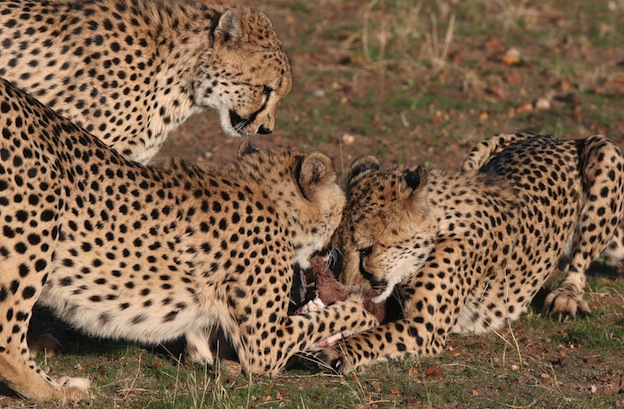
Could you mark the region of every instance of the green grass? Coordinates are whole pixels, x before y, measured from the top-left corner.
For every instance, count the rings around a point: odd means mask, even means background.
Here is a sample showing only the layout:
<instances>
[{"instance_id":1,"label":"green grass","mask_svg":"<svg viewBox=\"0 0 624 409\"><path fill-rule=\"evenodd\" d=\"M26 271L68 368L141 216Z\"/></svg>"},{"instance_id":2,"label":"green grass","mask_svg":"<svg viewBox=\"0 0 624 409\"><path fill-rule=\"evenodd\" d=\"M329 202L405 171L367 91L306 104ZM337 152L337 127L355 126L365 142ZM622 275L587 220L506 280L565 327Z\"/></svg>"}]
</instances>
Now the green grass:
<instances>
[{"instance_id":1,"label":"green grass","mask_svg":"<svg viewBox=\"0 0 624 409\"><path fill-rule=\"evenodd\" d=\"M280 105L274 135L255 140L261 147L277 144L324 151L334 159L341 173L357 155L374 154L386 163L420 162L429 167L456 167L475 144L496 133L528 128L562 137L581 137L600 130L624 147L624 120L622 116L623 70L617 64L624 57L623 0L608 2L550 0L539 2L491 1L487 0L418 2L410 0L323 0L316 3L291 0L240 1L268 13L293 62L295 75L293 91ZM346 378L296 369L273 377L240 375L222 366L208 367L178 362L176 351L80 337L45 314L35 321L34 333L53 332L66 345L63 355L40 361L52 376L66 375L91 378L95 387L95 401L73 407L106 408L387 408L404 407L467 408L532 407L598 408L624 406L618 386L624 375L624 299L623 276L602 272L590 276L587 294L594 315L560 323L533 309L507 329L484 335L451 335L447 350L435 359L413 357L374 365ZM197 158L198 152L214 151L210 165L233 159L238 142L221 138L214 114L206 113L194 117L173 133L163 154ZM570 92L580 95L579 117L574 117L572 105L554 102L550 110L508 113L539 98L553 99ZM510 47L520 50L523 64L507 67L500 59ZM36 407L14 397L0 397L0 407ZM356 136L351 146L339 142L345 132ZM495 84L505 91L498 97L486 91ZM428 368L440 368L442 377L426 376ZM432 120L437 110L444 114L443 122ZM36 408L58 408L57 404L40 404ZM489 114L486 121L478 119L483 110ZM564 81L570 86L564 90L557 85Z\"/></svg>"}]
</instances>

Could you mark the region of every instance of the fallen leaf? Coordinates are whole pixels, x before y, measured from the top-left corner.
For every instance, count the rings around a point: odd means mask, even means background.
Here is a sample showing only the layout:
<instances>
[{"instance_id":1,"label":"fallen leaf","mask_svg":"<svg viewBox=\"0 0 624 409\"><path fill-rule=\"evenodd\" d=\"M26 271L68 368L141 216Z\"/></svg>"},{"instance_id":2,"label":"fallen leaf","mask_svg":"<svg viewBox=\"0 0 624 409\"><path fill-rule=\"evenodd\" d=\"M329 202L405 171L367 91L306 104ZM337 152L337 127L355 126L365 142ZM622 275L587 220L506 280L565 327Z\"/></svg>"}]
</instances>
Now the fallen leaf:
<instances>
[{"instance_id":1,"label":"fallen leaf","mask_svg":"<svg viewBox=\"0 0 624 409\"><path fill-rule=\"evenodd\" d=\"M503 63L508 66L512 66L519 65L521 61L521 55L519 51L515 48L511 48L503 55L502 60Z\"/></svg>"},{"instance_id":2,"label":"fallen leaf","mask_svg":"<svg viewBox=\"0 0 624 409\"><path fill-rule=\"evenodd\" d=\"M396 395L400 394L400 393L399 389L395 386L394 386L390 388L390 393L394 395Z\"/></svg>"},{"instance_id":3,"label":"fallen leaf","mask_svg":"<svg viewBox=\"0 0 624 409\"><path fill-rule=\"evenodd\" d=\"M454 348L450 346L448 346L444 349L446 349L446 354L453 357L461 355L461 350L458 348ZM460 149L459 145L458 147L457 145L457 149ZM451 148L454 149L455 149L455 147Z\"/></svg>"},{"instance_id":4,"label":"fallen leaf","mask_svg":"<svg viewBox=\"0 0 624 409\"><path fill-rule=\"evenodd\" d=\"M516 108L516 112L518 113L529 112L533 111L533 104L529 103L525 103L520 105Z\"/></svg>"},{"instance_id":5,"label":"fallen leaf","mask_svg":"<svg viewBox=\"0 0 624 409\"><path fill-rule=\"evenodd\" d=\"M440 123L444 121L444 117L441 111L436 111L431 119L431 123L436 124Z\"/></svg>"},{"instance_id":6,"label":"fallen leaf","mask_svg":"<svg viewBox=\"0 0 624 409\"><path fill-rule=\"evenodd\" d=\"M486 93L500 98L504 97L505 93L502 87L497 85L492 85L494 86L487 87L485 90Z\"/></svg>"},{"instance_id":7,"label":"fallen leaf","mask_svg":"<svg viewBox=\"0 0 624 409\"><path fill-rule=\"evenodd\" d=\"M372 381L370 384L375 393L379 393L381 392L381 388L380 383L376 381Z\"/></svg>"},{"instance_id":8,"label":"fallen leaf","mask_svg":"<svg viewBox=\"0 0 624 409\"><path fill-rule=\"evenodd\" d=\"M463 54L459 51L450 51L448 55L448 59L454 64L458 64L462 62L463 58Z\"/></svg>"},{"instance_id":9,"label":"fallen leaf","mask_svg":"<svg viewBox=\"0 0 624 409\"><path fill-rule=\"evenodd\" d=\"M536 109L541 110L548 110L551 108L551 104L549 100L545 98L538 98L534 104Z\"/></svg>"},{"instance_id":10,"label":"fallen leaf","mask_svg":"<svg viewBox=\"0 0 624 409\"><path fill-rule=\"evenodd\" d=\"M575 106L581 105L582 103L582 98L579 93L574 92L571 92L560 95L558 95L554 98L559 101Z\"/></svg>"},{"instance_id":11,"label":"fallen leaf","mask_svg":"<svg viewBox=\"0 0 624 409\"><path fill-rule=\"evenodd\" d=\"M516 85L520 83L522 78L520 73L514 72L516 73L509 74L506 78L507 83L508 83L512 85Z\"/></svg>"},{"instance_id":12,"label":"fallen leaf","mask_svg":"<svg viewBox=\"0 0 624 409\"><path fill-rule=\"evenodd\" d=\"M408 397L405 402L409 407L416 406L420 406L420 402L421 403L419 399L415 397Z\"/></svg>"},{"instance_id":13,"label":"fallen leaf","mask_svg":"<svg viewBox=\"0 0 624 409\"><path fill-rule=\"evenodd\" d=\"M565 92L567 93L568 91L569 93L572 88L572 86L570 82L566 80L560 80L555 86L555 87L558 91Z\"/></svg>"},{"instance_id":14,"label":"fallen leaf","mask_svg":"<svg viewBox=\"0 0 624 409\"><path fill-rule=\"evenodd\" d=\"M343 144L347 145L351 145L355 142L356 138L355 136L349 133L344 133L341 139Z\"/></svg>"},{"instance_id":15,"label":"fallen leaf","mask_svg":"<svg viewBox=\"0 0 624 409\"><path fill-rule=\"evenodd\" d=\"M435 378L439 378L443 376L443 371L438 367L428 367L424 372L424 373L426 377Z\"/></svg>"},{"instance_id":16,"label":"fallen leaf","mask_svg":"<svg viewBox=\"0 0 624 409\"><path fill-rule=\"evenodd\" d=\"M503 51L504 50L504 46L500 41L498 37L492 37L490 38L484 42L483 46L486 51L493 53L498 53Z\"/></svg>"}]
</instances>

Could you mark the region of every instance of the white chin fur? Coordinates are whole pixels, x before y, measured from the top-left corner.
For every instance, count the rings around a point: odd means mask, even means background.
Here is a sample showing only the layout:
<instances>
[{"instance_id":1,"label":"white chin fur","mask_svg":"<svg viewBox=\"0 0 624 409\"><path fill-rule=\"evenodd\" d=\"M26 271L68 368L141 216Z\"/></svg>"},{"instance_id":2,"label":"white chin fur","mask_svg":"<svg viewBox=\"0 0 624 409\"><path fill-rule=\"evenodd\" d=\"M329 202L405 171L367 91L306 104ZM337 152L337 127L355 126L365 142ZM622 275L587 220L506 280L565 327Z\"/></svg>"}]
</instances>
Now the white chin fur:
<instances>
[{"instance_id":1,"label":"white chin fur","mask_svg":"<svg viewBox=\"0 0 624 409\"><path fill-rule=\"evenodd\" d=\"M302 260L295 260L295 263L298 264L301 269L304 270L311 268L311 264L309 259L304 259Z\"/></svg>"},{"instance_id":2,"label":"white chin fur","mask_svg":"<svg viewBox=\"0 0 624 409\"><path fill-rule=\"evenodd\" d=\"M384 291L383 293L378 296L371 299L372 302L376 304L384 301L389 297L392 292L394 286L388 286Z\"/></svg>"},{"instance_id":3,"label":"white chin fur","mask_svg":"<svg viewBox=\"0 0 624 409\"><path fill-rule=\"evenodd\" d=\"M243 135L242 133L238 132L232 127L231 127L229 123L222 122L221 125L224 132L227 136L232 137L242 137Z\"/></svg>"},{"instance_id":4,"label":"white chin fur","mask_svg":"<svg viewBox=\"0 0 624 409\"><path fill-rule=\"evenodd\" d=\"M244 134L235 130L232 126L230 122L230 118L229 109L225 108L219 109L219 114L220 124L225 134L230 137L240 137L244 135Z\"/></svg>"}]
</instances>

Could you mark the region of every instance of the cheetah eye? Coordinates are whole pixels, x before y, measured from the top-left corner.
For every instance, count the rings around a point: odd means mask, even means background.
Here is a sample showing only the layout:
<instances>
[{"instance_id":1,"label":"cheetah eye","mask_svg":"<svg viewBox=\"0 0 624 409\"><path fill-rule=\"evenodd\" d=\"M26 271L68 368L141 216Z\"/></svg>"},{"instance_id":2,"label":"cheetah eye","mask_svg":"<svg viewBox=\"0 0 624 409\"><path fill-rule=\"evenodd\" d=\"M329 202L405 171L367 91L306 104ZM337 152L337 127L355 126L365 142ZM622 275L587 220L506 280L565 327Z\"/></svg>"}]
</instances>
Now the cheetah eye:
<instances>
[{"instance_id":1,"label":"cheetah eye","mask_svg":"<svg viewBox=\"0 0 624 409\"><path fill-rule=\"evenodd\" d=\"M263 94L268 97L273 91L274 90L270 87L265 85L263 87Z\"/></svg>"},{"instance_id":2,"label":"cheetah eye","mask_svg":"<svg viewBox=\"0 0 624 409\"><path fill-rule=\"evenodd\" d=\"M370 247L363 248L359 250L360 259L361 258L365 258L369 255L370 255L372 248L372 246L368 246Z\"/></svg>"}]
</instances>

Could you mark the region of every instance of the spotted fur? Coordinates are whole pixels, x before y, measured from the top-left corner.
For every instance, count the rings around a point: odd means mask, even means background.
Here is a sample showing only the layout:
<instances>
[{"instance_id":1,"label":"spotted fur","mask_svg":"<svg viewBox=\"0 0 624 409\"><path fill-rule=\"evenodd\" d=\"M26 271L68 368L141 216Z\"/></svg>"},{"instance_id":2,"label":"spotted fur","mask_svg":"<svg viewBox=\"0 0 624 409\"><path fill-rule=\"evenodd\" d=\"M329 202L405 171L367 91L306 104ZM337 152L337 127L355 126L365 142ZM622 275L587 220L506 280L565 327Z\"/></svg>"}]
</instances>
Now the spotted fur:
<instances>
[{"instance_id":1,"label":"spotted fur","mask_svg":"<svg viewBox=\"0 0 624 409\"><path fill-rule=\"evenodd\" d=\"M476 170L482 167L496 155L510 145L526 139L533 135L529 133L517 133L513 134L506 134L495 137L485 141L476 146L470 153L460 168L464 171ZM609 243L601 255L606 264L620 270L624 270L624 233L622 228L622 224L620 224Z\"/></svg>"},{"instance_id":2,"label":"spotted fur","mask_svg":"<svg viewBox=\"0 0 624 409\"><path fill-rule=\"evenodd\" d=\"M519 317L558 264L567 276L546 300L546 312L556 315L570 315L590 310L583 299L586 267L605 247L616 231L624 210L624 159L618 147L600 134L580 140L561 140L553 137L518 134L499 136L483 144L483 158L471 155L462 171L425 170L416 165L403 165L383 171L373 157L365 157L354 162L350 171L345 212L334 241L344 258L340 279L345 283L377 287L386 290L376 301L383 302L393 294L399 299L403 312L401 317L350 337L321 352L320 359L339 371L346 372L357 366L406 354L431 355L440 353L450 332L480 332L501 327ZM503 148L493 148L499 142Z\"/></svg>"},{"instance_id":3,"label":"spotted fur","mask_svg":"<svg viewBox=\"0 0 624 409\"><path fill-rule=\"evenodd\" d=\"M218 111L221 125L226 134L235 136L269 133L273 130L278 103L290 90L292 81L289 62L268 18L264 14L246 9L212 4L189 4L171 7L150 1L126 0L108 0L60 2L9 0L0 0L0 77L7 79L34 96L43 103L95 135L130 159L146 163L155 155L169 132L193 114L209 106Z\"/></svg>"},{"instance_id":4,"label":"spotted fur","mask_svg":"<svg viewBox=\"0 0 624 409\"><path fill-rule=\"evenodd\" d=\"M220 169L206 170L179 160L154 168L131 162L77 126L59 116L5 81L0 79L0 235L0 378L22 396L42 400L84 398L90 385L83 379L63 378L55 380L47 376L31 358L25 338L35 301L45 305L70 324L92 335L156 343L186 335L206 360L211 360L207 337L213 327L219 327L233 346L245 372L274 372L283 367L291 356L313 347L319 340L339 332L353 333L377 323L362 307L361 297L355 296L317 312L294 316L287 316L294 264L308 267L311 254L329 244L330 238L340 219L345 200L330 159L321 153L303 154L280 149L260 153L244 143L239 160Z\"/></svg>"}]
</instances>

